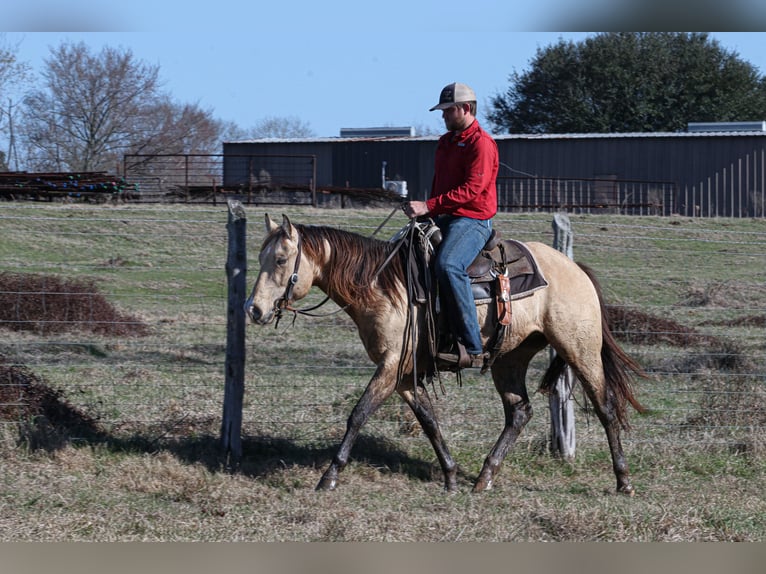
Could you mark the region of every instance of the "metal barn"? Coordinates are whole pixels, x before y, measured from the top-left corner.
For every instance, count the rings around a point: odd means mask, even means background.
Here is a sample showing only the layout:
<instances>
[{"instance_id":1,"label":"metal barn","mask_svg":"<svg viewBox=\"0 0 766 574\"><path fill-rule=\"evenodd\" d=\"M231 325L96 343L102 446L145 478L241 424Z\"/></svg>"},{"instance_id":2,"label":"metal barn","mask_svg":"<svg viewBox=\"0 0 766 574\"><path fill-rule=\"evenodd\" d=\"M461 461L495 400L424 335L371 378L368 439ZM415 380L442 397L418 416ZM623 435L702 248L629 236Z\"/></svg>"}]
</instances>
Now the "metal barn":
<instances>
[{"instance_id":1,"label":"metal barn","mask_svg":"<svg viewBox=\"0 0 766 574\"><path fill-rule=\"evenodd\" d=\"M692 216L764 217L766 201L766 131L757 128L743 131L695 131L668 133L496 135L501 165L498 180L500 210L568 210L574 212L615 211L634 214L678 214ZM279 169L289 172L294 162L311 163L311 168L301 168L302 178L317 189L367 189L384 187L387 182L405 182L408 197L421 200L427 196L431 183L436 136L425 137L339 138L240 141L224 143L224 186L233 186Z\"/></svg>"}]
</instances>

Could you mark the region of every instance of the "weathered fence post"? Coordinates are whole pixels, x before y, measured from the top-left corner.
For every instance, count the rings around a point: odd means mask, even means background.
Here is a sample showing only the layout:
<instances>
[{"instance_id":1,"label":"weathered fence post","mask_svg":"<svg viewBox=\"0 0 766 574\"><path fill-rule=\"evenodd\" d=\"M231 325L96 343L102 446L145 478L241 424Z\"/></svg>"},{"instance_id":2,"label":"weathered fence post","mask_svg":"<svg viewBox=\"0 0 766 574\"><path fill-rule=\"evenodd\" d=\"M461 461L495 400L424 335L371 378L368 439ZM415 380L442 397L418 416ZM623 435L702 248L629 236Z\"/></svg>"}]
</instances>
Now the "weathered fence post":
<instances>
[{"instance_id":1,"label":"weathered fence post","mask_svg":"<svg viewBox=\"0 0 766 574\"><path fill-rule=\"evenodd\" d=\"M228 248L226 270L228 280L227 335L225 366L225 384L222 423L221 428L221 449L229 467L233 468L238 465L242 455L241 435L244 388L245 356L245 317L244 302L246 298L246 272L247 268L246 245L246 214L240 202L236 200L228 200L229 213L227 226L228 234Z\"/></svg>"},{"instance_id":2,"label":"weathered fence post","mask_svg":"<svg viewBox=\"0 0 766 574\"><path fill-rule=\"evenodd\" d=\"M549 397L549 402L551 417L551 450L553 454L569 460L574 458L576 446L575 428L574 405L571 395L575 380L571 367L567 366L558 380L553 391ZM554 247L573 260L573 249L572 245L573 235L569 218L565 213L556 213L553 219ZM550 355L551 361L555 356L555 351L551 348Z\"/></svg>"}]
</instances>

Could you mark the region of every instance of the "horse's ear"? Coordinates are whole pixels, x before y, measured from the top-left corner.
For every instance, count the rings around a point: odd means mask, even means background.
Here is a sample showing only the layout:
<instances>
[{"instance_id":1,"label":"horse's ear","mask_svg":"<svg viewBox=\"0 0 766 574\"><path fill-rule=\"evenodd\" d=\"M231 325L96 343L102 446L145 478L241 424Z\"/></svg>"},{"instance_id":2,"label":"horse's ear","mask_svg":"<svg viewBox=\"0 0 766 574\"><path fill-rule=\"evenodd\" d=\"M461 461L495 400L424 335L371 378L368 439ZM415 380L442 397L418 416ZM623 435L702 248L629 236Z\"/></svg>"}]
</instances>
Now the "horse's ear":
<instances>
[{"instance_id":1,"label":"horse's ear","mask_svg":"<svg viewBox=\"0 0 766 574\"><path fill-rule=\"evenodd\" d=\"M280 226L272 220L268 214L265 214L265 230L267 235L271 233Z\"/></svg>"},{"instance_id":2,"label":"horse's ear","mask_svg":"<svg viewBox=\"0 0 766 574\"><path fill-rule=\"evenodd\" d=\"M294 228L286 214L283 214L283 218L282 227L288 237L289 237L295 241L299 240L298 239L297 231Z\"/></svg>"}]
</instances>

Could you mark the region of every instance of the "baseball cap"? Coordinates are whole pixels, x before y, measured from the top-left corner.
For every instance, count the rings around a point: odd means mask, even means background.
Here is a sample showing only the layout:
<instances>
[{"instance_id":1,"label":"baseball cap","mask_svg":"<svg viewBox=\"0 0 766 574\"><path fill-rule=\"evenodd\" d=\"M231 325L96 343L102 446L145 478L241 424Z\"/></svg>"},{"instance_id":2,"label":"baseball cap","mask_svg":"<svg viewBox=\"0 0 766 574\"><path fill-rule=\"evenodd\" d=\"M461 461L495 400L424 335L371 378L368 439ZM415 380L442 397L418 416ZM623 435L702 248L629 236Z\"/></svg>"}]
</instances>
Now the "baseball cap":
<instances>
[{"instance_id":1,"label":"baseball cap","mask_svg":"<svg viewBox=\"0 0 766 574\"><path fill-rule=\"evenodd\" d=\"M476 101L476 97L474 91L466 84L456 82L447 85L442 90L440 94L439 103L428 111L443 110L453 106L458 103Z\"/></svg>"}]
</instances>

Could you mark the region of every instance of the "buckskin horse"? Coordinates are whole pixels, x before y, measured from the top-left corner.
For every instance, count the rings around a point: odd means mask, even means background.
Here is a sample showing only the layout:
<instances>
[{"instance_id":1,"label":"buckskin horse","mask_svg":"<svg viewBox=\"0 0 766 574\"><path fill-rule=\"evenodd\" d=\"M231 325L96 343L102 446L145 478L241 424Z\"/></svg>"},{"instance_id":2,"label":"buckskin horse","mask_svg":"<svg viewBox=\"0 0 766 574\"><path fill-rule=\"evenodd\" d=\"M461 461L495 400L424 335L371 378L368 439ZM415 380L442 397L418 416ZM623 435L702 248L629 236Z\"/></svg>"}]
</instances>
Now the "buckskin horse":
<instances>
[{"instance_id":1,"label":"buckskin horse","mask_svg":"<svg viewBox=\"0 0 766 574\"><path fill-rule=\"evenodd\" d=\"M424 341L416 341L412 348L404 344L413 320L420 333L425 331L423 306L408 303L405 256L392 256L393 243L326 226L292 224L286 215L280 225L266 215L266 235L259 254L260 271L244 308L254 324L267 325L317 286L352 318L368 356L377 367L366 388L348 417L346 431L338 450L316 487L318 491L335 489L339 473L348 462L353 445L366 421L395 391L409 405L433 447L443 472L446 491L457 490L457 466L449 451L422 383L428 350ZM617 345L608 325L601 290L590 269L543 243L531 242L526 244L549 285L513 302L512 321L489 370L504 408L505 423L473 486L474 493L490 489L506 455L533 414L525 382L529 361L549 344L557 353L543 378L541 389L555 381L568 364L574 371L605 430L619 493L635 494L620 439L620 430L628 428L627 404L644 411L632 392L632 375L642 375L641 367ZM494 303L476 306L484 340L489 340L495 328Z\"/></svg>"}]
</instances>

